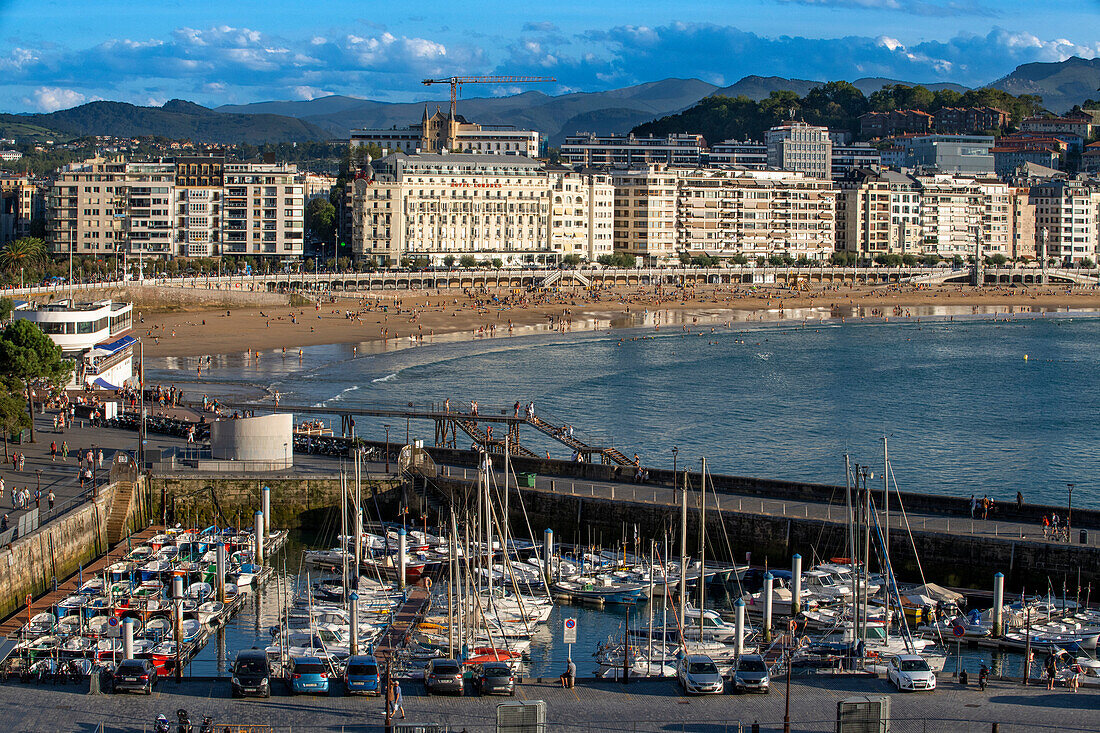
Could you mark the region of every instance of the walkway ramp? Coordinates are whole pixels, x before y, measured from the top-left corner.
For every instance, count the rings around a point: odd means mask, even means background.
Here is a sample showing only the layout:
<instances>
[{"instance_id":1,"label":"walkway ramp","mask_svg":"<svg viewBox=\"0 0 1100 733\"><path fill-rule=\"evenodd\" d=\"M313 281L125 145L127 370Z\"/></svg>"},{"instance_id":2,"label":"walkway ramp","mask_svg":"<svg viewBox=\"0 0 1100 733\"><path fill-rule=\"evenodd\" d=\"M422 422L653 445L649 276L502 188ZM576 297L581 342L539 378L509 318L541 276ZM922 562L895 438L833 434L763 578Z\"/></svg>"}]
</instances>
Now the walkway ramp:
<instances>
[{"instance_id":1,"label":"walkway ramp","mask_svg":"<svg viewBox=\"0 0 1100 733\"><path fill-rule=\"evenodd\" d=\"M375 647L375 656L384 661L393 661L395 654L407 641L410 633L418 622L420 617L429 607L430 593L423 585L408 586L406 600L393 616L393 620L381 637Z\"/></svg>"},{"instance_id":2,"label":"walkway ramp","mask_svg":"<svg viewBox=\"0 0 1100 733\"><path fill-rule=\"evenodd\" d=\"M467 420L457 419L454 423L477 444L482 446L491 452L504 453L505 445L505 440L496 438L489 438L487 433L479 428L474 420ZM513 439L508 442L508 449L510 454L531 458L539 458L537 454Z\"/></svg>"},{"instance_id":3,"label":"walkway ramp","mask_svg":"<svg viewBox=\"0 0 1100 733\"><path fill-rule=\"evenodd\" d=\"M615 448L607 448L590 445L570 433L566 425L556 425L545 418L540 416L532 416L527 419L527 423L544 433L584 456L600 455L604 463L613 463L624 466L633 465L632 461Z\"/></svg>"}]
</instances>

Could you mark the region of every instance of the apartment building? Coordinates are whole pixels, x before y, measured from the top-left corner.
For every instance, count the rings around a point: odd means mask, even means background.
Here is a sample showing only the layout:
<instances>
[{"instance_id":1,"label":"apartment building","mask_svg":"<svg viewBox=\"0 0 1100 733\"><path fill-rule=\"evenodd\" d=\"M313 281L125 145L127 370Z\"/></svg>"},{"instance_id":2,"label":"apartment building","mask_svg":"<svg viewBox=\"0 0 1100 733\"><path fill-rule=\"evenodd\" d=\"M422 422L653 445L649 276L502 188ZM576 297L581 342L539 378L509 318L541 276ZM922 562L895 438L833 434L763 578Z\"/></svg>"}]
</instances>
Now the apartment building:
<instances>
[{"instance_id":1,"label":"apartment building","mask_svg":"<svg viewBox=\"0 0 1100 733\"><path fill-rule=\"evenodd\" d=\"M707 143L700 134L672 134L664 137L625 135L597 135L593 133L580 133L566 138L560 150L562 161L576 167L592 167L622 169L642 168L649 165L660 164L675 166L699 166Z\"/></svg>"},{"instance_id":2,"label":"apartment building","mask_svg":"<svg viewBox=\"0 0 1100 733\"><path fill-rule=\"evenodd\" d=\"M879 254L935 254L947 259L974 256L979 240L984 257L999 253L1009 257L1013 250L1013 221L1027 222L1026 201L1013 212L1012 187L994 178L954 176L947 174L921 175L885 170L854 171L837 183L837 250L862 253L871 256Z\"/></svg>"},{"instance_id":3,"label":"apartment building","mask_svg":"<svg viewBox=\"0 0 1100 733\"><path fill-rule=\"evenodd\" d=\"M996 175L1003 178L1010 176L1023 164L1030 163L1056 169L1059 165L1060 157L1057 151L1046 147L1002 147L998 146L990 150L994 158L994 167Z\"/></svg>"},{"instance_id":4,"label":"apartment building","mask_svg":"<svg viewBox=\"0 0 1100 733\"><path fill-rule=\"evenodd\" d=\"M921 225L923 241L922 251L929 254L937 254L946 259L958 256L965 258L974 255L979 244L983 257L1001 253L1007 257L1010 253L1009 220L1009 185L993 178L973 178L938 174L917 177L921 190Z\"/></svg>"},{"instance_id":5,"label":"apartment building","mask_svg":"<svg viewBox=\"0 0 1100 733\"><path fill-rule=\"evenodd\" d=\"M657 264L677 259L677 237L676 233L678 170L662 166L653 166L645 169L617 172L613 174L614 196L614 251L633 255L643 264Z\"/></svg>"},{"instance_id":6,"label":"apartment building","mask_svg":"<svg viewBox=\"0 0 1100 733\"><path fill-rule=\"evenodd\" d=\"M933 126L939 133L970 133L1001 129L1008 125L1008 115L1003 110L987 106L977 107L944 107L934 113L933 118Z\"/></svg>"},{"instance_id":7,"label":"apartment building","mask_svg":"<svg viewBox=\"0 0 1100 733\"><path fill-rule=\"evenodd\" d=\"M555 166L548 170L552 198L550 211L549 248L562 256L575 255L589 261L596 261L599 257L612 254L614 249L614 187L609 173L593 171L575 172L568 168Z\"/></svg>"},{"instance_id":8,"label":"apartment building","mask_svg":"<svg viewBox=\"0 0 1100 733\"><path fill-rule=\"evenodd\" d=\"M607 175L552 168L518 155L449 153L392 154L368 167L366 174L351 183L352 247L354 255L384 265L398 263L407 258L427 258L434 264L442 264L448 256L459 258L468 254L480 260L499 258L507 264L553 264L565 254L580 254L589 259L611 252L612 188Z\"/></svg>"},{"instance_id":9,"label":"apartment building","mask_svg":"<svg viewBox=\"0 0 1100 733\"><path fill-rule=\"evenodd\" d=\"M834 247L834 194L830 182L795 173L724 168L673 168L655 165L646 169L615 174L615 250L635 255L648 265L676 260L680 253L726 257L741 255L750 258L780 254L813 259L827 259Z\"/></svg>"},{"instance_id":10,"label":"apartment building","mask_svg":"<svg viewBox=\"0 0 1100 733\"><path fill-rule=\"evenodd\" d=\"M1049 134L1056 136L1070 136L1086 140L1090 136L1092 125L1090 119L1078 117L1043 117L1037 116L1024 119L1021 123L1020 130L1024 132Z\"/></svg>"},{"instance_id":11,"label":"apartment building","mask_svg":"<svg viewBox=\"0 0 1100 733\"><path fill-rule=\"evenodd\" d=\"M124 228L125 220L125 176L126 162L120 159L93 158L79 163L73 163L62 168L51 185L47 199L47 248L51 253L84 255L114 253L125 244Z\"/></svg>"},{"instance_id":12,"label":"apartment building","mask_svg":"<svg viewBox=\"0 0 1100 733\"><path fill-rule=\"evenodd\" d=\"M1036 206L1031 194L1031 189L1027 186L1009 186L1008 228L1010 237L1010 249L1008 256L1014 260L1034 260L1037 256Z\"/></svg>"},{"instance_id":13,"label":"apartment building","mask_svg":"<svg viewBox=\"0 0 1100 733\"><path fill-rule=\"evenodd\" d=\"M881 165L881 155L879 151L867 143L852 143L841 145L834 144L832 149L831 164L831 176L835 179L842 177L854 170L877 167Z\"/></svg>"},{"instance_id":14,"label":"apartment building","mask_svg":"<svg viewBox=\"0 0 1100 733\"><path fill-rule=\"evenodd\" d=\"M736 166L749 169L760 170L766 169L768 164L768 150L766 144L753 141L740 141L730 139L714 144L704 158L705 163L718 166Z\"/></svg>"},{"instance_id":15,"label":"apartment building","mask_svg":"<svg viewBox=\"0 0 1100 733\"><path fill-rule=\"evenodd\" d=\"M787 171L799 172L811 177L826 179L830 178L832 173L832 142L830 138L828 128L811 125L801 122L790 122L772 128L765 133L765 143L767 147L767 162L769 168Z\"/></svg>"},{"instance_id":16,"label":"apartment building","mask_svg":"<svg viewBox=\"0 0 1100 733\"><path fill-rule=\"evenodd\" d=\"M923 111L922 110L893 110L886 112L869 112L859 117L861 135L868 139L874 139L909 133L920 134L931 132L933 124L933 115Z\"/></svg>"},{"instance_id":17,"label":"apartment building","mask_svg":"<svg viewBox=\"0 0 1100 733\"><path fill-rule=\"evenodd\" d=\"M889 170L856 169L837 181L837 199L836 250L860 253L872 257L879 254L923 254L923 240L921 224L921 186L917 179L907 173Z\"/></svg>"},{"instance_id":18,"label":"apartment building","mask_svg":"<svg viewBox=\"0 0 1100 733\"><path fill-rule=\"evenodd\" d=\"M9 175L1 175L0 180L0 244L31 235L32 223L45 221L45 193L47 189L44 182L29 176Z\"/></svg>"},{"instance_id":19,"label":"apartment building","mask_svg":"<svg viewBox=\"0 0 1100 733\"><path fill-rule=\"evenodd\" d=\"M470 122L460 115L452 116L438 109L430 116L426 105L421 123L401 128L381 129L357 129L351 131L350 146L374 145L388 151L398 151L409 154L444 151L513 155L519 155L533 158L539 155L540 137L537 131L517 129L511 126L490 126Z\"/></svg>"},{"instance_id":20,"label":"apartment building","mask_svg":"<svg viewBox=\"0 0 1100 733\"><path fill-rule=\"evenodd\" d=\"M136 161L93 159L64 167L50 186L46 212L48 249L54 253L95 254L121 253L166 257L205 257L226 254L301 256L304 239L304 185L294 165L257 163L227 163L221 154L199 154L155 161Z\"/></svg>"},{"instance_id":21,"label":"apartment building","mask_svg":"<svg viewBox=\"0 0 1100 733\"><path fill-rule=\"evenodd\" d=\"M1100 186L1094 181L1082 177L1045 180L1031 186L1030 196L1035 206L1035 225L1041 236L1045 231L1047 256L1067 264L1077 263L1087 258L1096 261L1100 245L1098 234L1100 230Z\"/></svg>"}]
</instances>

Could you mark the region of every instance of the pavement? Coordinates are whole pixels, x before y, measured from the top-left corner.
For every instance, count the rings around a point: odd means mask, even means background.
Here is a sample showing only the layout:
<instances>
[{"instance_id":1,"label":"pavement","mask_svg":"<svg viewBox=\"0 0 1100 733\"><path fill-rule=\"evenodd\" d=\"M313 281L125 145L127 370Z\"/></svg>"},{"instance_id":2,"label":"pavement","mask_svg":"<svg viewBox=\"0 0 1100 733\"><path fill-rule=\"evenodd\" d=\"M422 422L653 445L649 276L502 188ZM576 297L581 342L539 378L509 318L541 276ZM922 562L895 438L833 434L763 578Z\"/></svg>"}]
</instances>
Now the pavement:
<instances>
[{"instance_id":1,"label":"pavement","mask_svg":"<svg viewBox=\"0 0 1100 733\"><path fill-rule=\"evenodd\" d=\"M381 698L349 697L337 692L327 696L288 696L282 683L276 683L272 699L232 700L227 679L208 679L162 680L153 696L126 694L89 696L85 687L26 684L10 681L0 685L0 726L7 731L94 731L102 722L104 731L148 731L159 714L167 715L175 731L176 709L187 709L197 729L203 715L211 715L220 733L226 725L266 725L270 731L383 731L385 705ZM516 698L444 697L426 696L419 682L403 682L405 717L399 724L441 724L456 732L494 731L499 703L541 700L546 703L552 731L694 731L746 731L757 721L761 731L782 731L785 697L783 684L777 680L770 695L683 696L673 680L638 680L630 683L579 681L575 689L565 690L555 684L531 682L518 686ZM1076 693L1060 689L1048 693L1041 684L1023 688L1018 682L993 681L985 692L944 681L936 692L898 694L882 679L830 675L792 679L790 703L791 731L807 733L834 732L837 701L856 695L890 696L891 732L904 733L947 731L954 733L987 732L998 722L1000 733L1031 731L1094 731L1100 728L1100 690L1083 688Z\"/></svg>"}]
</instances>

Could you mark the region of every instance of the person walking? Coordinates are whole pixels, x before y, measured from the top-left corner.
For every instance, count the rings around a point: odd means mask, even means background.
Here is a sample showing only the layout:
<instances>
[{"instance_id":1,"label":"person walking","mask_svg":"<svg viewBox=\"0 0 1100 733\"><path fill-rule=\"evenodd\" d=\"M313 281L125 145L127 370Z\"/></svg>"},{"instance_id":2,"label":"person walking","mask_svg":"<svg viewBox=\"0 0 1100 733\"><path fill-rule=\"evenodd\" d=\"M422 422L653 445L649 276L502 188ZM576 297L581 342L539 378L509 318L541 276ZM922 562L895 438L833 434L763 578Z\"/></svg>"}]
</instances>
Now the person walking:
<instances>
[{"instance_id":1,"label":"person walking","mask_svg":"<svg viewBox=\"0 0 1100 733\"><path fill-rule=\"evenodd\" d=\"M55 461L58 449L56 441L51 441L50 452L51 458L51 462Z\"/></svg>"},{"instance_id":2,"label":"person walking","mask_svg":"<svg viewBox=\"0 0 1100 733\"><path fill-rule=\"evenodd\" d=\"M18 461L18 469L21 473L24 469L25 465L25 453L21 452L20 451Z\"/></svg>"},{"instance_id":3,"label":"person walking","mask_svg":"<svg viewBox=\"0 0 1100 733\"><path fill-rule=\"evenodd\" d=\"M48 508L52 511L54 507L56 497L51 487L48 493L47 497L48 503Z\"/></svg>"},{"instance_id":4,"label":"person walking","mask_svg":"<svg viewBox=\"0 0 1100 733\"><path fill-rule=\"evenodd\" d=\"M68 441L63 440L61 448L62 458L63 461L67 461L67 457L69 452L69 448L67 442Z\"/></svg>"},{"instance_id":5,"label":"person walking","mask_svg":"<svg viewBox=\"0 0 1100 733\"><path fill-rule=\"evenodd\" d=\"M398 681L395 679L391 682L392 696L392 701L390 714L391 718L396 716L399 711L402 719L406 718L403 706L403 699L401 687Z\"/></svg>"},{"instance_id":6,"label":"person walking","mask_svg":"<svg viewBox=\"0 0 1100 733\"><path fill-rule=\"evenodd\" d=\"M970 498L970 514L972 520L975 516L975 512L977 504L976 496L973 493Z\"/></svg>"},{"instance_id":7,"label":"person walking","mask_svg":"<svg viewBox=\"0 0 1100 733\"><path fill-rule=\"evenodd\" d=\"M1047 656L1045 662L1045 672L1047 679L1047 689L1053 692L1057 669L1057 660L1054 653L1050 652Z\"/></svg>"},{"instance_id":8,"label":"person walking","mask_svg":"<svg viewBox=\"0 0 1100 733\"><path fill-rule=\"evenodd\" d=\"M99 448L97 452L98 466L102 469L104 457L102 448Z\"/></svg>"},{"instance_id":9,"label":"person walking","mask_svg":"<svg viewBox=\"0 0 1100 733\"><path fill-rule=\"evenodd\" d=\"M41 499L41 490L36 488L34 495L34 500L36 505L36 509L40 509Z\"/></svg>"},{"instance_id":10,"label":"person walking","mask_svg":"<svg viewBox=\"0 0 1100 733\"><path fill-rule=\"evenodd\" d=\"M1050 518L1048 514L1043 514L1041 522L1042 530L1044 539L1048 539L1050 532Z\"/></svg>"},{"instance_id":11,"label":"person walking","mask_svg":"<svg viewBox=\"0 0 1100 733\"><path fill-rule=\"evenodd\" d=\"M1022 492L1018 490L1016 497L1016 503L1018 511L1022 511L1024 501Z\"/></svg>"}]
</instances>

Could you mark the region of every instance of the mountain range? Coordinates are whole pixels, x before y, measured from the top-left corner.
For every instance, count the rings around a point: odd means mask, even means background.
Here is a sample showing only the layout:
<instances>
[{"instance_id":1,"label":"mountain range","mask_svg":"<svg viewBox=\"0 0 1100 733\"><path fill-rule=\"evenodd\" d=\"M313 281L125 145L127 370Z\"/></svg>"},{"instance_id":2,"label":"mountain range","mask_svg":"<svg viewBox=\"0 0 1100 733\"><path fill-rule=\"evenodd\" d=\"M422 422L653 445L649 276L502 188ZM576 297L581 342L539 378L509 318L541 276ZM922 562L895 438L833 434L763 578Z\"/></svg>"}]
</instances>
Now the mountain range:
<instances>
[{"instance_id":1,"label":"mountain range","mask_svg":"<svg viewBox=\"0 0 1100 733\"><path fill-rule=\"evenodd\" d=\"M142 107L123 103L99 101L52 113L21 115L0 115L0 128L22 124L54 130L62 136L111 135L122 137L153 135L218 144L280 142L347 138L350 129L401 127L420 120L426 107L431 112L449 107L449 99L410 103L389 103L336 95L305 101L275 101L210 108L176 99L160 107ZM802 96L822 81L776 77L749 76L723 88L697 79L666 79L607 91L550 96L534 89L513 96L460 99L459 114L485 125L508 125L541 131L553 146L561 143L565 136L580 131L602 134L623 132L645 122L689 108L703 98L716 94L763 99L776 90L791 90ZM1100 58L1088 60L1074 57L1062 62L1025 64L989 85L1016 94L1042 95L1046 108L1061 113L1093 96L1100 85ZM862 78L851 82L867 96L888 84L913 84L884 78ZM947 88L965 92L966 87L948 83L924 84L932 90Z\"/></svg>"}]
</instances>

